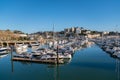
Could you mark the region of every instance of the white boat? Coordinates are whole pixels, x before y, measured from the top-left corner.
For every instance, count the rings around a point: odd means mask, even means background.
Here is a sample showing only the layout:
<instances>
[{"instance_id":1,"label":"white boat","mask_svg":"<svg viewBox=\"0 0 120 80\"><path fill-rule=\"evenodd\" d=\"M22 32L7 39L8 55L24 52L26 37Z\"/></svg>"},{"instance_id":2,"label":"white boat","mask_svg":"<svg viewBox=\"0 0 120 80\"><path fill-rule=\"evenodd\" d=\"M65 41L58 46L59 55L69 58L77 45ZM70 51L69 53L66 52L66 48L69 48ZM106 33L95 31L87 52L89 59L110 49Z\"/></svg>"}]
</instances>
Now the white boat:
<instances>
[{"instance_id":1,"label":"white boat","mask_svg":"<svg viewBox=\"0 0 120 80\"><path fill-rule=\"evenodd\" d=\"M22 58L31 58L32 56L32 54L29 54L25 52L21 53L23 54L17 54L13 55L13 57Z\"/></svg>"},{"instance_id":2,"label":"white boat","mask_svg":"<svg viewBox=\"0 0 120 80\"><path fill-rule=\"evenodd\" d=\"M3 54L8 53L8 48L0 48L0 54Z\"/></svg>"},{"instance_id":3,"label":"white boat","mask_svg":"<svg viewBox=\"0 0 120 80\"><path fill-rule=\"evenodd\" d=\"M57 55L55 54L44 54L46 55L42 55L41 58L42 59L47 59L45 60L52 59L57 59ZM58 54L58 58L61 59L71 59L72 58L71 54L66 53L65 55L61 54Z\"/></svg>"},{"instance_id":4,"label":"white boat","mask_svg":"<svg viewBox=\"0 0 120 80\"><path fill-rule=\"evenodd\" d=\"M32 47L32 49L36 49L39 48L40 44L38 42L30 44L30 47Z\"/></svg>"},{"instance_id":5,"label":"white boat","mask_svg":"<svg viewBox=\"0 0 120 80\"><path fill-rule=\"evenodd\" d=\"M37 42L35 43L30 44L30 46L32 50L33 51L37 50L38 48L39 50L40 44Z\"/></svg>"},{"instance_id":6,"label":"white boat","mask_svg":"<svg viewBox=\"0 0 120 80\"><path fill-rule=\"evenodd\" d=\"M29 44L32 46L37 46L41 45L37 42L35 43Z\"/></svg>"},{"instance_id":7,"label":"white boat","mask_svg":"<svg viewBox=\"0 0 120 80\"><path fill-rule=\"evenodd\" d=\"M116 50L114 54L112 55L118 57L120 58L120 50Z\"/></svg>"},{"instance_id":8,"label":"white boat","mask_svg":"<svg viewBox=\"0 0 120 80\"><path fill-rule=\"evenodd\" d=\"M1 53L0 58L7 56L9 54L2 54Z\"/></svg>"},{"instance_id":9,"label":"white boat","mask_svg":"<svg viewBox=\"0 0 120 80\"><path fill-rule=\"evenodd\" d=\"M24 52L27 52L28 48L28 45L20 44L16 46L16 52L20 54Z\"/></svg>"}]
</instances>

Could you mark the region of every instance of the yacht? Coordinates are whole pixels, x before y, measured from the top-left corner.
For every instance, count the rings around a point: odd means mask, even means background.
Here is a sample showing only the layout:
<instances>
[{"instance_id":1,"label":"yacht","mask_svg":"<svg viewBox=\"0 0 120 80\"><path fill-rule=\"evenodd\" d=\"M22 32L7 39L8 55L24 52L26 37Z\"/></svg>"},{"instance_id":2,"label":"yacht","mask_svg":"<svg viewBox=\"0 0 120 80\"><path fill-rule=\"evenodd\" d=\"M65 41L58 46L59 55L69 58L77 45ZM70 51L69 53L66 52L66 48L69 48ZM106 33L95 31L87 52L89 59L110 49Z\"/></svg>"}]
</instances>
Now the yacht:
<instances>
[{"instance_id":1,"label":"yacht","mask_svg":"<svg viewBox=\"0 0 120 80\"><path fill-rule=\"evenodd\" d=\"M16 46L16 52L22 54L20 53L27 52L28 47L29 46L24 44L20 44Z\"/></svg>"}]
</instances>

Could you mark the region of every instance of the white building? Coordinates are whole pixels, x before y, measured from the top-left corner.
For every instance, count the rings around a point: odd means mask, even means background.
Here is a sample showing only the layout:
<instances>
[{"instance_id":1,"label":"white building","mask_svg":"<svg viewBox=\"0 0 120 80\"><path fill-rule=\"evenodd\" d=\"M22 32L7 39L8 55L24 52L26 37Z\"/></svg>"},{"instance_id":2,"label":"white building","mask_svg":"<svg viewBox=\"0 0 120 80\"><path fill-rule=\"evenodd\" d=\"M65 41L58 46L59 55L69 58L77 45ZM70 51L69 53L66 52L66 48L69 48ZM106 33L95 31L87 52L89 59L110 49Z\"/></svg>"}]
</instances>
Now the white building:
<instances>
[{"instance_id":1,"label":"white building","mask_svg":"<svg viewBox=\"0 0 120 80\"><path fill-rule=\"evenodd\" d=\"M109 32L105 32L104 30L103 34L109 34Z\"/></svg>"},{"instance_id":2,"label":"white building","mask_svg":"<svg viewBox=\"0 0 120 80\"><path fill-rule=\"evenodd\" d=\"M76 29L76 33L78 34L81 33L81 30L78 26Z\"/></svg>"},{"instance_id":3,"label":"white building","mask_svg":"<svg viewBox=\"0 0 120 80\"><path fill-rule=\"evenodd\" d=\"M100 37L100 34L87 34L88 38L95 38Z\"/></svg>"},{"instance_id":4,"label":"white building","mask_svg":"<svg viewBox=\"0 0 120 80\"><path fill-rule=\"evenodd\" d=\"M25 34L19 34L20 37L27 37L27 35Z\"/></svg>"}]
</instances>

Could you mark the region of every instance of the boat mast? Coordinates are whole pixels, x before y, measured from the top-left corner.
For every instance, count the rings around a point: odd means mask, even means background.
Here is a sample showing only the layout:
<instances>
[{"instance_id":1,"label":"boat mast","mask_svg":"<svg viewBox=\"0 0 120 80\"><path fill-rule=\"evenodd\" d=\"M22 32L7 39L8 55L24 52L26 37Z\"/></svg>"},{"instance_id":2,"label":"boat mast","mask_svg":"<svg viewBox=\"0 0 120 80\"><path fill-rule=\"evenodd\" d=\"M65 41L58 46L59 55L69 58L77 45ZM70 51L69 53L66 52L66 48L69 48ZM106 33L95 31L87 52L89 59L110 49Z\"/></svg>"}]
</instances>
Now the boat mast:
<instances>
[{"instance_id":1,"label":"boat mast","mask_svg":"<svg viewBox=\"0 0 120 80\"><path fill-rule=\"evenodd\" d=\"M102 40L102 46L103 44L103 35L104 33L102 31L102 38L101 36Z\"/></svg>"},{"instance_id":2,"label":"boat mast","mask_svg":"<svg viewBox=\"0 0 120 80\"><path fill-rule=\"evenodd\" d=\"M116 30L116 46L118 46L118 40L119 36L118 38L119 34L118 36L118 31ZM118 25L116 25L116 29L118 27Z\"/></svg>"},{"instance_id":3,"label":"boat mast","mask_svg":"<svg viewBox=\"0 0 120 80\"><path fill-rule=\"evenodd\" d=\"M53 25L53 49L54 47L54 23Z\"/></svg>"},{"instance_id":4,"label":"boat mast","mask_svg":"<svg viewBox=\"0 0 120 80\"><path fill-rule=\"evenodd\" d=\"M55 36L54 38L55 35L54 34L54 23L53 25L53 48L55 48L54 43ZM57 46L57 54L56 52L57 56L57 64L59 64L59 60L58 51L59 47L58 49L58 43Z\"/></svg>"}]
</instances>

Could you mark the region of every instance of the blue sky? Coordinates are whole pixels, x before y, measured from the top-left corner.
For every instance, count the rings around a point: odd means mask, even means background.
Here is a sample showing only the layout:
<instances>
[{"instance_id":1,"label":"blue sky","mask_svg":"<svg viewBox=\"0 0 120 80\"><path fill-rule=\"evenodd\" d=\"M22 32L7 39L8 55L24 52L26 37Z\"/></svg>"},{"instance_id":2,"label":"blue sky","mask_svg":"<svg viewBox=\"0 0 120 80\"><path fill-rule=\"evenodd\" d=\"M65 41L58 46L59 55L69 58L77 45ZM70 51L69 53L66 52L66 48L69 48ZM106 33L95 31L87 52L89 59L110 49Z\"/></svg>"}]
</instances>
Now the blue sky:
<instances>
[{"instance_id":1,"label":"blue sky","mask_svg":"<svg viewBox=\"0 0 120 80\"><path fill-rule=\"evenodd\" d=\"M14 30L20 30L27 33L30 33L38 31L51 31L53 26L54 23L55 25L55 30L58 31L63 30L64 28L76 26L84 27L84 28L92 30L105 31L117 30L120 31L120 0L0 0L0 29L3 30L9 29Z\"/></svg>"}]
</instances>

